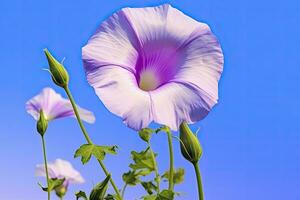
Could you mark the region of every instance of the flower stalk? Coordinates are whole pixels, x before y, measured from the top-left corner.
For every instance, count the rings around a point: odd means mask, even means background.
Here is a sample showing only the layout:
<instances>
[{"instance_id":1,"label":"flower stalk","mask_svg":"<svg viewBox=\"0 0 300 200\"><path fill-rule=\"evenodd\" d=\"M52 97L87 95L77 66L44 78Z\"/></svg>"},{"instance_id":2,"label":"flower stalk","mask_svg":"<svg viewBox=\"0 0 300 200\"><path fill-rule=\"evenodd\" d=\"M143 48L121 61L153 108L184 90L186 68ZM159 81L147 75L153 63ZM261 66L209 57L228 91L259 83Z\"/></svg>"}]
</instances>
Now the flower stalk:
<instances>
[{"instance_id":1,"label":"flower stalk","mask_svg":"<svg viewBox=\"0 0 300 200\"><path fill-rule=\"evenodd\" d=\"M174 177L173 179L174 175L174 157L172 141L172 135L171 131L167 131L168 140L169 152L170 159L169 162L170 163L169 166L170 170L169 168L169 190L173 191L174 189L174 181L173 183Z\"/></svg>"},{"instance_id":2,"label":"flower stalk","mask_svg":"<svg viewBox=\"0 0 300 200\"><path fill-rule=\"evenodd\" d=\"M48 200L50 200L50 194L51 190L50 192L49 177L48 168L47 161L46 152L46 148L44 136L45 135L41 135L42 142L43 152L44 161L45 169L47 184L47 188Z\"/></svg>"},{"instance_id":3,"label":"flower stalk","mask_svg":"<svg viewBox=\"0 0 300 200\"><path fill-rule=\"evenodd\" d=\"M198 192L199 200L204 200L204 195L202 183L200 170L199 167L198 162L194 163L193 164L195 170L197 181L198 188Z\"/></svg>"},{"instance_id":4,"label":"flower stalk","mask_svg":"<svg viewBox=\"0 0 300 200\"><path fill-rule=\"evenodd\" d=\"M68 86L64 86L66 87L63 87L71 103L76 117L79 125L86 140L89 144L93 144L93 143L88 134L86 130L84 125L83 124L78 111L75 101ZM116 194L121 200L123 199L117 187L112 178L110 178L110 182L113 188L116 193ZM106 168L102 160L97 159L100 165L106 176L107 176L110 174Z\"/></svg>"}]
</instances>

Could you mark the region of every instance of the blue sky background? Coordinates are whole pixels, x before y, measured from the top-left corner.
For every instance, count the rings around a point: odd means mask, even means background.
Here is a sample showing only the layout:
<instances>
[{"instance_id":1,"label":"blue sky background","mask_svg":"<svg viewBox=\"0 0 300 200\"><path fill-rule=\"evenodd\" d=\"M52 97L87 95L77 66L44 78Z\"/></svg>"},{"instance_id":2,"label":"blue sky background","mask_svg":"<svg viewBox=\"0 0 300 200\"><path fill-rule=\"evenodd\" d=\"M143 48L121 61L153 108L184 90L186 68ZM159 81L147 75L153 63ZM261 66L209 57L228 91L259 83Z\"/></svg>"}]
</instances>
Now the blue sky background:
<instances>
[{"instance_id":1,"label":"blue sky background","mask_svg":"<svg viewBox=\"0 0 300 200\"><path fill-rule=\"evenodd\" d=\"M40 138L35 130L35 121L25 112L24 105L26 101L46 86L50 86L62 94L64 92L53 84L47 72L40 70L48 65L41 49L48 47L60 59L66 57L65 64L71 76L70 86L77 101L81 106L93 110L97 119L96 125L86 125L91 136L97 144L116 144L120 146L118 157L108 156L105 162L118 185L122 185L121 174L128 170L130 150L142 150L145 146L136 133L123 125L120 119L107 111L86 81L81 60L81 48L102 21L115 11L126 6L139 7L169 2L174 6L196 19L208 23L221 42L225 57L224 73L220 82L220 101L207 118L193 126L194 131L200 126L199 137L203 145L204 153L201 163L202 174L207 200L300 200L300 149L299 119L300 103L299 79L300 65L300 30L299 26L300 16L298 1L244 0L176 0L172 1L136 0L87 0L83 1L49 0L38 1L30 0L1 0L0 5L0 67L1 71L0 82L1 97L0 102L0 199L19 200L37 200L46 199L46 194L40 191L37 182L44 181L33 176L35 165L43 161ZM55 121L50 124L46 138L49 161L61 158L71 161L87 180L85 184L72 186L66 200L74 199L73 192L80 189L88 190L96 183L105 177L94 160L82 167L79 159L73 159L73 152L85 141L74 118ZM183 159L179 151L179 144L175 140L175 167L185 167L186 171L185 183L177 186L176 190L184 192L181 199L196 200L196 184L192 166ZM159 154L160 172L166 171L168 165L168 159L166 135L160 134L153 138L153 147ZM126 197L130 200L144 191L139 187L128 189Z\"/></svg>"}]
</instances>

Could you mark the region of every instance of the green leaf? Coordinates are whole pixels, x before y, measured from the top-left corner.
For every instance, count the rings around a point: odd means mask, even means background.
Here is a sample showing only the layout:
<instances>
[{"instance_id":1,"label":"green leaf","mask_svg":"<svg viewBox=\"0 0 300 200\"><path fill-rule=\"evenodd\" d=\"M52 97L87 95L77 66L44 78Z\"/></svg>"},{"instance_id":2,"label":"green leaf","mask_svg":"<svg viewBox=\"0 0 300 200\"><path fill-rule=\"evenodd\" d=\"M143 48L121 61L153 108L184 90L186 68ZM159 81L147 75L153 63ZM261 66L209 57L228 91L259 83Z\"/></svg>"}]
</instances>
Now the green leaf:
<instances>
[{"instance_id":1,"label":"green leaf","mask_svg":"<svg viewBox=\"0 0 300 200\"><path fill-rule=\"evenodd\" d=\"M103 199L106 200L121 200L118 196L110 194L107 194L105 198Z\"/></svg>"},{"instance_id":2,"label":"green leaf","mask_svg":"<svg viewBox=\"0 0 300 200\"><path fill-rule=\"evenodd\" d=\"M89 199L92 200L104 200L105 195L107 190L109 181L111 177L109 174L105 179L105 180L95 186L91 192L90 195Z\"/></svg>"},{"instance_id":3,"label":"green leaf","mask_svg":"<svg viewBox=\"0 0 300 200\"><path fill-rule=\"evenodd\" d=\"M154 182L151 181L147 181L149 182L141 182L141 184L145 190L146 190L149 195L152 195L157 188L157 186L152 183Z\"/></svg>"},{"instance_id":4,"label":"green leaf","mask_svg":"<svg viewBox=\"0 0 300 200\"><path fill-rule=\"evenodd\" d=\"M144 128L142 129L138 132L141 139L145 141L145 142L149 142L150 139L152 134L153 133L156 131L150 128Z\"/></svg>"},{"instance_id":5,"label":"green leaf","mask_svg":"<svg viewBox=\"0 0 300 200\"><path fill-rule=\"evenodd\" d=\"M157 200L172 200L174 199L174 195L175 195L173 191L169 190L164 190L160 193L159 193L156 199Z\"/></svg>"},{"instance_id":6,"label":"green leaf","mask_svg":"<svg viewBox=\"0 0 300 200\"><path fill-rule=\"evenodd\" d=\"M135 170L131 171L132 170L128 171L129 172L123 174L122 177L123 180L126 184L134 186L140 182L139 178L139 174L138 173L137 174Z\"/></svg>"},{"instance_id":7,"label":"green leaf","mask_svg":"<svg viewBox=\"0 0 300 200\"><path fill-rule=\"evenodd\" d=\"M52 191L61 186L62 186L63 182L64 184L65 178L61 179L55 178L51 178L53 179L49 179L49 187L50 191ZM38 184L41 188L42 190L46 192L48 191L48 187L43 187L39 182Z\"/></svg>"},{"instance_id":8,"label":"green leaf","mask_svg":"<svg viewBox=\"0 0 300 200\"><path fill-rule=\"evenodd\" d=\"M101 148L105 153L109 154L116 155L117 153L118 146L116 145L112 145L114 146L97 146L97 148Z\"/></svg>"},{"instance_id":9,"label":"green leaf","mask_svg":"<svg viewBox=\"0 0 300 200\"><path fill-rule=\"evenodd\" d=\"M108 193L104 199L105 200L116 200L116 199L113 195L109 194Z\"/></svg>"},{"instance_id":10,"label":"green leaf","mask_svg":"<svg viewBox=\"0 0 300 200\"><path fill-rule=\"evenodd\" d=\"M141 176L145 176L151 173L152 171L148 169L142 169L136 172L136 173Z\"/></svg>"},{"instance_id":11,"label":"green leaf","mask_svg":"<svg viewBox=\"0 0 300 200\"><path fill-rule=\"evenodd\" d=\"M142 196L143 200L156 200L157 196L155 195L148 195L143 197Z\"/></svg>"},{"instance_id":12,"label":"green leaf","mask_svg":"<svg viewBox=\"0 0 300 200\"><path fill-rule=\"evenodd\" d=\"M76 150L74 157L74 158L79 157L81 157L81 160L83 164L86 164L90 159L92 155L96 157L99 160L103 160L106 154L106 153L114 155L118 153L116 152L117 146L100 146L92 144L85 144L81 146L80 147L80 148Z\"/></svg>"},{"instance_id":13,"label":"green leaf","mask_svg":"<svg viewBox=\"0 0 300 200\"><path fill-rule=\"evenodd\" d=\"M131 152L132 158L134 162L134 163L128 166L134 170L145 169L149 169L147 170L154 171L155 169L154 165L155 166L153 158L152 160L151 152L149 151L149 147L144 151L139 152L133 151Z\"/></svg>"},{"instance_id":14,"label":"green leaf","mask_svg":"<svg viewBox=\"0 0 300 200\"><path fill-rule=\"evenodd\" d=\"M178 169L174 171L173 179L173 183L175 184L179 184L183 182L184 180L184 176L185 172L183 168L178 168ZM164 173L162 177L163 178L167 179L168 181L169 179L169 171L168 171Z\"/></svg>"},{"instance_id":15,"label":"green leaf","mask_svg":"<svg viewBox=\"0 0 300 200\"><path fill-rule=\"evenodd\" d=\"M77 200L80 198L83 198L84 200L88 200L86 193L82 191L79 191L75 193L76 199Z\"/></svg>"}]
</instances>

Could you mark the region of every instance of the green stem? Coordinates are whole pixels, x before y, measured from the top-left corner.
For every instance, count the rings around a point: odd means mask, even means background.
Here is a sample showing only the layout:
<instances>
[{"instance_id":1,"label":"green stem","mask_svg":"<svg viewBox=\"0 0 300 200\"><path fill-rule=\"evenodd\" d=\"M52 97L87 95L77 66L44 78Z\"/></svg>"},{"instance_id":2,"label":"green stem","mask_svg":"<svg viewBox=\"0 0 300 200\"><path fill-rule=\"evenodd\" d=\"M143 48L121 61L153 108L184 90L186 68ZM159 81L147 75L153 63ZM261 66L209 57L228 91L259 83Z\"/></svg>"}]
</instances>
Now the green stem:
<instances>
[{"instance_id":1,"label":"green stem","mask_svg":"<svg viewBox=\"0 0 300 200\"><path fill-rule=\"evenodd\" d=\"M42 140L43 153L44 161L46 176L47 182L47 186L48 200L50 200L50 191L51 193L49 186L49 178L48 167L47 162L46 151L46 147L45 143L44 136L41 136Z\"/></svg>"},{"instance_id":2,"label":"green stem","mask_svg":"<svg viewBox=\"0 0 300 200\"><path fill-rule=\"evenodd\" d=\"M152 157L154 164L155 175L155 179L157 186L157 194L161 193L160 192L160 175L159 175L157 163L154 153L150 144L150 142L148 142L148 146L151 153L151 157Z\"/></svg>"},{"instance_id":3,"label":"green stem","mask_svg":"<svg viewBox=\"0 0 300 200\"><path fill-rule=\"evenodd\" d=\"M63 197L60 197L60 200L63 200Z\"/></svg>"},{"instance_id":4,"label":"green stem","mask_svg":"<svg viewBox=\"0 0 300 200\"><path fill-rule=\"evenodd\" d=\"M89 144L93 144L93 143L88 134L84 126L79 114L76 104L72 95L68 87L66 87L64 88L68 96L73 108L75 114L79 125L83 133L86 140Z\"/></svg>"},{"instance_id":5,"label":"green stem","mask_svg":"<svg viewBox=\"0 0 300 200\"><path fill-rule=\"evenodd\" d=\"M197 180L198 188L198 190L199 200L204 200L204 196L202 183L201 178L200 170L198 164L198 162L197 162L193 164L194 166L195 171Z\"/></svg>"},{"instance_id":6,"label":"green stem","mask_svg":"<svg viewBox=\"0 0 300 200\"><path fill-rule=\"evenodd\" d=\"M173 150L172 139L172 135L171 131L167 131L168 139L169 150L170 158L170 162L169 166L170 164L169 175L169 190L173 191L174 189L173 177L174 175L174 163Z\"/></svg>"},{"instance_id":7,"label":"green stem","mask_svg":"<svg viewBox=\"0 0 300 200\"><path fill-rule=\"evenodd\" d=\"M65 92L66 92L69 99L71 103L76 117L83 134L86 140L89 144L93 144L93 143L88 134L84 126L79 114L76 104L72 95L68 87L69 86L65 87L64 88ZM110 182L111 184L118 197L122 200L123 199L117 187L112 178L111 177ZM110 174L106 168L103 162L103 161L98 159L98 163L99 163L106 176L108 176Z\"/></svg>"},{"instance_id":8,"label":"green stem","mask_svg":"<svg viewBox=\"0 0 300 200\"><path fill-rule=\"evenodd\" d=\"M126 183L123 188L122 191L122 198L124 198L125 191L127 187L127 183Z\"/></svg>"}]
</instances>

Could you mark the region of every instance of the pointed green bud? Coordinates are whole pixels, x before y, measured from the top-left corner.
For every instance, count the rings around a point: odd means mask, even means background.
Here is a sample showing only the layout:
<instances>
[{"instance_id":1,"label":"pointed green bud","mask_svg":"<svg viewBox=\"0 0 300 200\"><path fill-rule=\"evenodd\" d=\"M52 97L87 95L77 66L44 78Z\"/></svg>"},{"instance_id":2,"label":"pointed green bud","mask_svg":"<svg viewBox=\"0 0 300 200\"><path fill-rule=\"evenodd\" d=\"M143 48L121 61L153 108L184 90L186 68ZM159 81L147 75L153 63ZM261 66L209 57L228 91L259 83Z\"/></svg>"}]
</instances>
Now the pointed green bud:
<instances>
[{"instance_id":1,"label":"pointed green bud","mask_svg":"<svg viewBox=\"0 0 300 200\"><path fill-rule=\"evenodd\" d=\"M40 116L38 121L37 122L37 130L40 134L42 136L44 135L46 131L48 126L48 122L43 112L43 110L40 110Z\"/></svg>"},{"instance_id":2,"label":"pointed green bud","mask_svg":"<svg viewBox=\"0 0 300 200\"><path fill-rule=\"evenodd\" d=\"M50 70L52 77L53 80L55 84L61 87L65 87L68 85L69 81L69 77L68 73L62 64L55 59L48 50L49 49L44 49L44 52L47 58L49 65Z\"/></svg>"},{"instance_id":3,"label":"pointed green bud","mask_svg":"<svg viewBox=\"0 0 300 200\"><path fill-rule=\"evenodd\" d=\"M62 186L55 188L55 192L58 197L60 198L64 197L67 191L67 189L64 185L60 185Z\"/></svg>"},{"instance_id":4,"label":"pointed green bud","mask_svg":"<svg viewBox=\"0 0 300 200\"><path fill-rule=\"evenodd\" d=\"M197 137L190 129L187 123L183 122L180 126L180 141L181 139L180 146L182 155L189 161L194 164L198 162L202 154L202 148L199 141Z\"/></svg>"}]
</instances>

